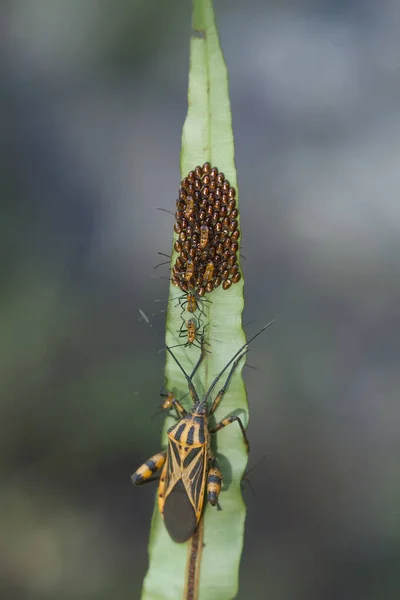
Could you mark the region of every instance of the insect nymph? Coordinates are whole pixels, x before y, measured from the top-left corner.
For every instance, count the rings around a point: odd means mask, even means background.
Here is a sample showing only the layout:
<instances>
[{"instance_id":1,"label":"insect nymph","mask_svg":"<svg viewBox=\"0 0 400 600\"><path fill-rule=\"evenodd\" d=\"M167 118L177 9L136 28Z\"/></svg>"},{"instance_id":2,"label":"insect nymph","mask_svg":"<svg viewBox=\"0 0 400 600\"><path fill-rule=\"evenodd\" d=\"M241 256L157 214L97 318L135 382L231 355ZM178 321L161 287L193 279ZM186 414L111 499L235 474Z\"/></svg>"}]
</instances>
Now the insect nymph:
<instances>
[{"instance_id":1,"label":"insect nymph","mask_svg":"<svg viewBox=\"0 0 400 600\"><path fill-rule=\"evenodd\" d=\"M179 418L178 422L170 427L167 432L168 440L167 450L154 455L140 467L132 476L133 483L137 485L150 480L156 471L162 469L159 481L158 494L158 506L168 532L174 541L180 543L184 542L192 536L200 520L203 508L206 489L207 487L207 499L214 507L218 502L222 479L222 475L210 446L211 435L235 421L239 424L247 450L249 445L243 424L240 418L235 415L224 418L210 430L207 421L217 408L228 388L233 374L239 363L248 351L248 345L267 328L268 324L239 349L214 380L201 400L191 380L203 357L203 352L191 376L187 374L168 346L166 348L185 376L193 403L192 410L188 413L178 400L168 398L164 404L166 409L173 404ZM231 368L224 384L209 407L209 398L218 381L230 365ZM143 312L142 317L150 324Z\"/></svg>"}]
</instances>

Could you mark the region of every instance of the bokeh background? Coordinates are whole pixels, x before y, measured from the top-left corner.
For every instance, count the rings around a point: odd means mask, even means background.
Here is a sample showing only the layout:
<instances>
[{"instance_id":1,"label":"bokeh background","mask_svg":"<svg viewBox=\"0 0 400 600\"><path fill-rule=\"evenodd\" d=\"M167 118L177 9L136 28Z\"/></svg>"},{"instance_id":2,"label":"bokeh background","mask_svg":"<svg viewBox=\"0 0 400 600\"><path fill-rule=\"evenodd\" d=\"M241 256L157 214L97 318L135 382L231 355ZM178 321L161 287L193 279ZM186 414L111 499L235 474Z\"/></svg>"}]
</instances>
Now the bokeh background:
<instances>
[{"instance_id":1,"label":"bokeh background","mask_svg":"<svg viewBox=\"0 0 400 600\"><path fill-rule=\"evenodd\" d=\"M173 218L154 207L173 210L179 178L180 135L186 112L190 5L188 1L14 0L2 3L0 33L1 130L0 469L0 598L25 600L138 598L147 563L147 541L154 494L152 486L134 490L128 477L143 460L159 449L162 420L150 422L163 381L163 357L156 337L137 319L139 306L149 313L160 311L167 296L166 271L154 271L158 251L169 252ZM252 443L250 485L243 489L249 509L239 599L310 600L386 600L400 597L400 531L399 278L400 226L400 4L395 0L307 0L214 2L229 72L241 205L247 307L245 317L250 333L275 316L279 322L252 346L250 361L259 370L245 372L251 408L249 435ZM153 317L162 328L163 314Z\"/></svg>"}]
</instances>

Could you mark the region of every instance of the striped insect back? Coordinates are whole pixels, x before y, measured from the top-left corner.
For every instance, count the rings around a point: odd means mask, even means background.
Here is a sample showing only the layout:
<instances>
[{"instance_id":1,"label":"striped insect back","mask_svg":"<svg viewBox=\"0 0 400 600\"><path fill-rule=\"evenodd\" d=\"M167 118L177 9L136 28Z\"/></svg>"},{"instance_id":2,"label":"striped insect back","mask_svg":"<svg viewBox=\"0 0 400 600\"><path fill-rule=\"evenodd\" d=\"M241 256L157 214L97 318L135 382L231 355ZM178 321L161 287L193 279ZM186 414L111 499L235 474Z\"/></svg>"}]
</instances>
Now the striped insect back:
<instances>
[{"instance_id":1,"label":"striped insect back","mask_svg":"<svg viewBox=\"0 0 400 600\"><path fill-rule=\"evenodd\" d=\"M181 327L178 331L178 338L185 338L185 342L177 344L170 347L173 348L180 346L201 348L204 343L206 325L201 327L197 321L194 317L191 318L186 321L182 318L182 323Z\"/></svg>"},{"instance_id":2,"label":"striped insect back","mask_svg":"<svg viewBox=\"0 0 400 600\"><path fill-rule=\"evenodd\" d=\"M168 430L167 466L165 470L165 480L163 484L163 495L159 495L159 508L170 536L177 542L186 541L192 534L201 516L204 501L209 443L209 434L205 414L192 413L187 415Z\"/></svg>"}]
</instances>

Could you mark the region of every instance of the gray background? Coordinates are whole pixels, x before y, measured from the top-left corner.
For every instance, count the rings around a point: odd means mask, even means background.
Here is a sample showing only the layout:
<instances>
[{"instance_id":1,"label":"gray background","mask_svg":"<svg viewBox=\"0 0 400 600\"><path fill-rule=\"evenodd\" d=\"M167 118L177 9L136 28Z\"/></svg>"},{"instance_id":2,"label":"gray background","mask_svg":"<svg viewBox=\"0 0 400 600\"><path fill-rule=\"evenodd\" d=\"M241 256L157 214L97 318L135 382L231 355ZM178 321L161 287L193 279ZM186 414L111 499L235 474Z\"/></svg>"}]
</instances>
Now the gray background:
<instances>
[{"instance_id":1,"label":"gray background","mask_svg":"<svg viewBox=\"0 0 400 600\"><path fill-rule=\"evenodd\" d=\"M156 277L157 251L170 251L172 218L153 207L173 209L179 178L180 135L186 111L190 4L182 1L15 0L2 3L0 33L1 143L0 466L0 596L6 600L138 598L146 567L148 530L155 488L134 489L128 477L142 461L159 449L162 420L147 424L159 401L164 357L155 336L137 319L137 307L156 313L167 294L167 281ZM246 372L251 412L251 487L243 490L249 507L239 598L286 600L396 599L399 595L400 526L399 435L399 328L400 40L400 4L395 0L339 2L311 0L216 2L217 21L229 70L241 207L246 295L245 321L250 333L275 316L279 322L254 344L249 359L259 370ZM154 319L162 327L162 314Z\"/></svg>"}]
</instances>

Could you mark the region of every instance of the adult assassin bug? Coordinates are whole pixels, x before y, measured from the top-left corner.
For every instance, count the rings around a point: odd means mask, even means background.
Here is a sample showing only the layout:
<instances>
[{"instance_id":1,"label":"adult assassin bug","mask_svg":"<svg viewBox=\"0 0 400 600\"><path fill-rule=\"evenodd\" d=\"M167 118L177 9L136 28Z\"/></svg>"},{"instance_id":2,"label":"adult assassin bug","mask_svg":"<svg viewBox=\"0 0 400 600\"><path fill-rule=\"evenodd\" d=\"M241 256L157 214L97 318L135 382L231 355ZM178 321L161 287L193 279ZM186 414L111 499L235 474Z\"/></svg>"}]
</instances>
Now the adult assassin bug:
<instances>
[{"instance_id":1,"label":"adult assassin bug","mask_svg":"<svg viewBox=\"0 0 400 600\"><path fill-rule=\"evenodd\" d=\"M211 435L232 423L237 422L241 430L244 442L248 451L249 444L242 421L238 416L234 415L224 418L213 428L209 430L208 423L209 417L215 412L227 390L235 370L248 351L249 344L275 321L266 325L236 352L213 381L201 400L192 381L193 376L204 356L203 351L190 377L168 345L165 347L185 377L193 403L192 409L188 413L180 402L173 398L171 402L181 419L167 430L168 441L167 450L158 453L145 462L132 476L132 482L137 485L149 481L158 470L162 469L158 489L158 506L168 533L175 542L182 543L188 540L193 534L201 518L206 487L208 499L211 505L217 505L222 479L222 474L212 453L210 443ZM229 367L231 367L224 384L209 408L209 401L211 394L219 380ZM146 315L140 310L143 320L160 335L150 322Z\"/></svg>"}]
</instances>

